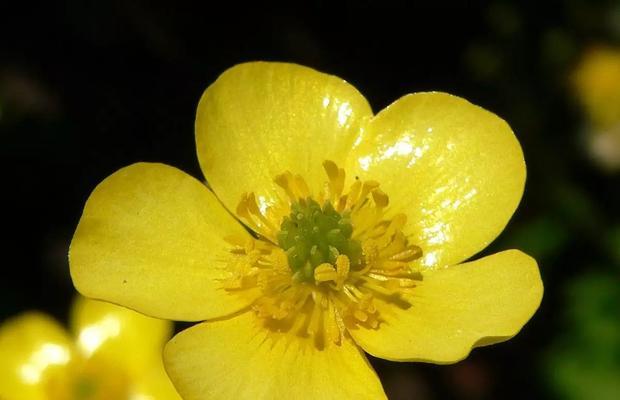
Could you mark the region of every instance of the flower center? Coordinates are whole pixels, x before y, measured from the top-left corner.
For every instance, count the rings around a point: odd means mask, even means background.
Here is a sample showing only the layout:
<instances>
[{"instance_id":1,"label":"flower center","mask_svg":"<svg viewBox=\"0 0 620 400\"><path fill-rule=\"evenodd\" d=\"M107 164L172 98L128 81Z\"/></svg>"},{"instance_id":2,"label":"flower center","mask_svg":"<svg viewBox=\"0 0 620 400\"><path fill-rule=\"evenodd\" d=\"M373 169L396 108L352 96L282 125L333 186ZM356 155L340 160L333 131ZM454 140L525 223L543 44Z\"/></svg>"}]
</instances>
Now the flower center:
<instances>
[{"instance_id":1,"label":"flower center","mask_svg":"<svg viewBox=\"0 0 620 400\"><path fill-rule=\"evenodd\" d=\"M345 191L345 171L329 160L323 164L328 179L321 191L313 193L303 178L288 171L275 177L275 182L283 190L283 200L267 207L260 207L253 192L244 194L237 208L237 214L259 237L250 239L229 238L235 261L231 266L232 276L223 285L231 294L255 296L252 307L259 317L263 318L265 327L280 332L292 332L301 337L313 337L318 348L330 343L339 344L349 328L379 329L383 307L410 308L411 292L421 278L413 262L422 256L422 250L410 242L403 231L407 219L404 214L385 215L389 202L388 196L380 190L378 182L354 180Z\"/></svg>"},{"instance_id":2,"label":"flower center","mask_svg":"<svg viewBox=\"0 0 620 400\"><path fill-rule=\"evenodd\" d=\"M291 215L284 217L277 235L277 241L280 247L286 251L289 266L293 272L296 279L300 281L313 281L315 268L325 263L335 265L338 256L343 255L347 256L351 265L356 266L360 265L362 256L362 250L360 242L351 238L353 230L349 213L338 213L329 201L325 201L322 207L310 197L291 204Z\"/></svg>"},{"instance_id":3,"label":"flower center","mask_svg":"<svg viewBox=\"0 0 620 400\"><path fill-rule=\"evenodd\" d=\"M123 370L105 360L95 357L87 359L78 356L71 361L67 368L53 372L46 383L45 392L49 398L61 400L91 400L122 399L129 398L129 377Z\"/></svg>"}]
</instances>

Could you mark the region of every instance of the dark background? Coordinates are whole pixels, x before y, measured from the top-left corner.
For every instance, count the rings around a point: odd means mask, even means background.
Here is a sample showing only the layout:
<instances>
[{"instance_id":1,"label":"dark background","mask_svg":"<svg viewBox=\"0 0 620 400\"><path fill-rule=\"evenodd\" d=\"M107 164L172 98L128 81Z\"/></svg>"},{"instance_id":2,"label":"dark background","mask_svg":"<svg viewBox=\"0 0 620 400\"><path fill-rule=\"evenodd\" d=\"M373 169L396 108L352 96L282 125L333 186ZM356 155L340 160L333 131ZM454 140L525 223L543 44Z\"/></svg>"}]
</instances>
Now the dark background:
<instances>
[{"instance_id":1,"label":"dark background","mask_svg":"<svg viewBox=\"0 0 620 400\"><path fill-rule=\"evenodd\" d=\"M619 268L620 260L619 175L601 170L585 152L584 117L568 85L567 76L585 49L596 43L618 44L620 37L620 6L617 1L517 2L418 2L417 7L369 1L313 2L295 9L263 5L257 9L234 3L222 5L112 0L0 5L0 88L1 226L0 320L35 307L64 320L74 292L68 275L67 248L85 201L96 184L120 167L139 161L157 161L174 165L195 176L201 177L195 153L193 127L196 104L202 92L226 68L247 60L276 60L300 63L342 77L358 88L377 111L405 93L438 89L462 96L500 115L511 124L523 146L528 167L525 197L507 230L485 253L516 247L537 257L547 291L540 310L518 336L506 343L475 350L468 359L451 367L372 360L391 399L612 398L617 387L608 378L620 376Z\"/></svg>"}]
</instances>

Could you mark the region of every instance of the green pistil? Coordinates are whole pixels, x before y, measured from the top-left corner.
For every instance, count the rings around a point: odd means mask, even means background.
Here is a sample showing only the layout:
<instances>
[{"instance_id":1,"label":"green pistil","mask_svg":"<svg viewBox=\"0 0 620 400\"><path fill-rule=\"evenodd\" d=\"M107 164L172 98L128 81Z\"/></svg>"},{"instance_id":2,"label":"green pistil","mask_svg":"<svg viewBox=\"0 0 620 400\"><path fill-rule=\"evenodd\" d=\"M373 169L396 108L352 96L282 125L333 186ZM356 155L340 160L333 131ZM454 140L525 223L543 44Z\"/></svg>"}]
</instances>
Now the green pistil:
<instances>
[{"instance_id":1,"label":"green pistil","mask_svg":"<svg viewBox=\"0 0 620 400\"><path fill-rule=\"evenodd\" d=\"M330 202L326 202L322 207L315 201L311 199L305 199L295 203L291 207L291 214L283 220L277 238L279 246L286 251L289 265L297 279L311 282L314 278L314 268L323 263L329 263L334 264L338 255L344 254L349 258L351 267L359 266L361 259L361 246L358 241L351 239L353 229L349 214L345 213L341 214L335 210Z\"/></svg>"},{"instance_id":2,"label":"green pistil","mask_svg":"<svg viewBox=\"0 0 620 400\"><path fill-rule=\"evenodd\" d=\"M80 377L76 383L74 388L75 400L85 400L91 398L95 393L97 391L95 382L89 377Z\"/></svg>"}]
</instances>

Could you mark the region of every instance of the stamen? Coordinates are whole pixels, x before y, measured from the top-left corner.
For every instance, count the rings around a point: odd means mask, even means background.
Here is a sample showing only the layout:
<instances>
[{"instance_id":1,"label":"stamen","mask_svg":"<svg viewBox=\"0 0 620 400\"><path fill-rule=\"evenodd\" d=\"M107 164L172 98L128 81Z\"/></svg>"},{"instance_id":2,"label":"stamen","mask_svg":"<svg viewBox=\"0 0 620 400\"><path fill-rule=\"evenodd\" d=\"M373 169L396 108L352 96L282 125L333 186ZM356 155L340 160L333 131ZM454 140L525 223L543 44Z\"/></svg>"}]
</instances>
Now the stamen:
<instances>
[{"instance_id":1,"label":"stamen","mask_svg":"<svg viewBox=\"0 0 620 400\"><path fill-rule=\"evenodd\" d=\"M273 212L266 214L263 213L258 205L255 194L253 192L249 193L244 193L236 209L237 214L246 224L250 229L271 241L275 240L275 236L278 231L276 222L274 223L275 216Z\"/></svg>"},{"instance_id":2,"label":"stamen","mask_svg":"<svg viewBox=\"0 0 620 400\"><path fill-rule=\"evenodd\" d=\"M355 180L345 192L346 173L332 161L322 163L328 179L322 190L314 193L302 176L285 171L273 180L282 190L281 203L261 208L254 193L243 194L236 213L252 229L259 234L258 239L229 238L235 260L231 265L231 278L222 283L223 288L238 295L261 293L251 307L264 322L265 328L294 334L303 337L313 337L316 347L333 344L339 345L349 328L380 329L382 307L410 307L410 294L421 278L411 263L422 256L422 249L409 241L403 231L407 218L403 213L385 219L389 198L379 187L379 182Z\"/></svg>"},{"instance_id":3,"label":"stamen","mask_svg":"<svg viewBox=\"0 0 620 400\"><path fill-rule=\"evenodd\" d=\"M382 209L386 207L389 203L389 199L387 195L377 187L376 189L372 191L372 196L376 206L378 209Z\"/></svg>"},{"instance_id":4,"label":"stamen","mask_svg":"<svg viewBox=\"0 0 620 400\"><path fill-rule=\"evenodd\" d=\"M328 263L324 263L316 267L314 271L314 278L316 282L321 282L334 281L338 280L338 274L334 266Z\"/></svg>"},{"instance_id":5,"label":"stamen","mask_svg":"<svg viewBox=\"0 0 620 400\"><path fill-rule=\"evenodd\" d=\"M345 178L345 174L344 169L338 168L336 164L333 161L327 160L323 162L323 166L328 176L329 180L328 184L329 190L329 194L328 198L333 201L338 198L342 195L342 191L344 187Z\"/></svg>"}]
</instances>

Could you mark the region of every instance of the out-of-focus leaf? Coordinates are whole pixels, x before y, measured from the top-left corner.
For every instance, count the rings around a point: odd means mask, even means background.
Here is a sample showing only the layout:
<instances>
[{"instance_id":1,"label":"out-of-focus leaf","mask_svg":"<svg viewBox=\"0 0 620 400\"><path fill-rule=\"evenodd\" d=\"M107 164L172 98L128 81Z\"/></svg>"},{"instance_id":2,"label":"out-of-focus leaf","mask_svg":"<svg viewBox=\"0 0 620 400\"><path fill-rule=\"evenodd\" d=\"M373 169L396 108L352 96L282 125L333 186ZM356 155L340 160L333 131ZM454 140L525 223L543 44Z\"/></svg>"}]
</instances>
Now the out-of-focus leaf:
<instances>
[{"instance_id":1,"label":"out-of-focus leaf","mask_svg":"<svg viewBox=\"0 0 620 400\"><path fill-rule=\"evenodd\" d=\"M606 243L608 250L612 257L615 261L616 270L620 270L620 226L615 226L609 233L606 239Z\"/></svg>"},{"instance_id":2,"label":"out-of-focus leaf","mask_svg":"<svg viewBox=\"0 0 620 400\"><path fill-rule=\"evenodd\" d=\"M547 215L526 222L519 226L513 228L511 232L506 239L505 246L517 248L531 255L535 258L539 260L552 257L560 252L567 243L570 238L570 234L564 225L559 221Z\"/></svg>"},{"instance_id":3,"label":"out-of-focus leaf","mask_svg":"<svg viewBox=\"0 0 620 400\"><path fill-rule=\"evenodd\" d=\"M554 188L553 196L553 200L557 205L557 210L566 221L570 221L571 225L582 227L588 229L595 229L600 221L599 212L590 195L583 189L577 186L568 184L562 184Z\"/></svg>"},{"instance_id":4,"label":"out-of-focus leaf","mask_svg":"<svg viewBox=\"0 0 620 400\"><path fill-rule=\"evenodd\" d=\"M512 36L521 31L523 26L523 22L517 6L511 2L505 1L499 1L489 5L486 12L489 25L499 36Z\"/></svg>"},{"instance_id":5,"label":"out-of-focus leaf","mask_svg":"<svg viewBox=\"0 0 620 400\"><path fill-rule=\"evenodd\" d=\"M574 41L568 33L561 29L557 28L552 28L543 34L541 45L541 59L543 66L552 71L561 69L568 64L570 60L574 57L576 50Z\"/></svg>"},{"instance_id":6,"label":"out-of-focus leaf","mask_svg":"<svg viewBox=\"0 0 620 400\"><path fill-rule=\"evenodd\" d=\"M500 77L503 60L503 55L495 48L491 45L484 43L473 43L468 47L464 53L464 61L474 78L481 81L492 81Z\"/></svg>"},{"instance_id":7,"label":"out-of-focus leaf","mask_svg":"<svg viewBox=\"0 0 620 400\"><path fill-rule=\"evenodd\" d=\"M547 366L549 376L549 380L553 387L559 398L571 400L587 400L591 399L604 400L616 400L620 391L620 381L617 376L620 376L620 367L611 368L591 362L581 353L576 354L569 349L562 351L556 351Z\"/></svg>"},{"instance_id":8,"label":"out-of-focus leaf","mask_svg":"<svg viewBox=\"0 0 620 400\"><path fill-rule=\"evenodd\" d=\"M601 358L608 357L610 349L614 349L620 356L620 315L617 308L620 303L620 279L616 276L604 274L591 274L579 278L568 286L567 318L574 327L575 334L589 343L588 349L600 353Z\"/></svg>"},{"instance_id":9,"label":"out-of-focus leaf","mask_svg":"<svg viewBox=\"0 0 620 400\"><path fill-rule=\"evenodd\" d=\"M617 399L620 388L620 317L618 306L620 303L620 279L617 275L601 273L589 273L568 284L566 300L564 305L566 321L558 337L548 352L544 366L550 387L563 399Z\"/></svg>"}]
</instances>

